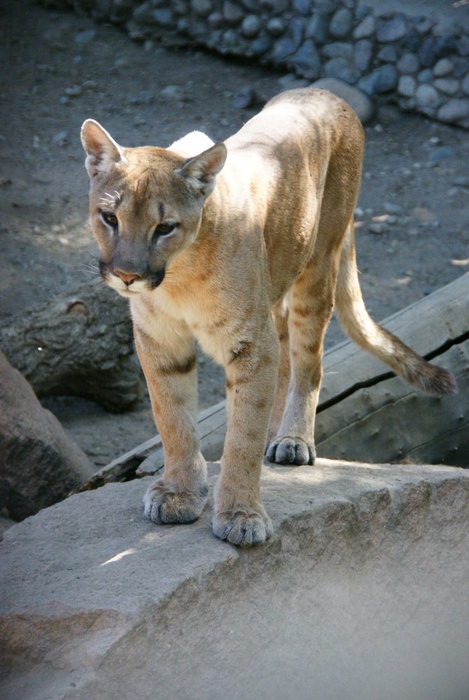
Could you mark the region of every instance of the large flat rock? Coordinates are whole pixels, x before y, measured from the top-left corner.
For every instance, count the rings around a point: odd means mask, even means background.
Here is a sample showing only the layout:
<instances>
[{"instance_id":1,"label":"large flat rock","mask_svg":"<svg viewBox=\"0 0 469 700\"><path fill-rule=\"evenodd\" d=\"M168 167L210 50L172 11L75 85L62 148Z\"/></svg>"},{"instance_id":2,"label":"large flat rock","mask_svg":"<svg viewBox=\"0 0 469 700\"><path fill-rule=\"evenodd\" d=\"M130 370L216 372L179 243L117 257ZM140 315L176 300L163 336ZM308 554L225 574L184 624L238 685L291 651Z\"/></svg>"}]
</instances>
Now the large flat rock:
<instances>
[{"instance_id":1,"label":"large flat rock","mask_svg":"<svg viewBox=\"0 0 469 700\"><path fill-rule=\"evenodd\" d=\"M108 486L71 497L8 530L0 547L0 645L3 662L0 695L4 700L153 698L249 700L254 699L329 700L467 700L469 693L469 472L449 467L372 465L319 460L315 467L264 468L262 495L276 527L274 538L265 546L242 551L211 536L209 506L197 523L186 526L155 526L141 516L141 497L152 478Z\"/></svg>"}]
</instances>

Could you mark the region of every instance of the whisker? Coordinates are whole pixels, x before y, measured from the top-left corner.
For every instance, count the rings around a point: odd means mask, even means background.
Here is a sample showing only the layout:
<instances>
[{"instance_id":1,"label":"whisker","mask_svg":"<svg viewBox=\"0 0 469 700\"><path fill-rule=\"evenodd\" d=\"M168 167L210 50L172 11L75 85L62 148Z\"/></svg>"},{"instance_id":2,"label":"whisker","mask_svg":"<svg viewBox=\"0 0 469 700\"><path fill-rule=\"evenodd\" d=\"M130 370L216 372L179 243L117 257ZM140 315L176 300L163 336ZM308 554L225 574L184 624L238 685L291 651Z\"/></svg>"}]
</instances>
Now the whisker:
<instances>
[{"instance_id":1,"label":"whisker","mask_svg":"<svg viewBox=\"0 0 469 700\"><path fill-rule=\"evenodd\" d=\"M91 263L79 263L79 266L84 267L88 269L91 269L99 271L99 269L98 265L95 265Z\"/></svg>"},{"instance_id":2,"label":"whisker","mask_svg":"<svg viewBox=\"0 0 469 700\"><path fill-rule=\"evenodd\" d=\"M88 284L91 286L97 286L103 284L103 281L101 277L91 280Z\"/></svg>"}]
</instances>

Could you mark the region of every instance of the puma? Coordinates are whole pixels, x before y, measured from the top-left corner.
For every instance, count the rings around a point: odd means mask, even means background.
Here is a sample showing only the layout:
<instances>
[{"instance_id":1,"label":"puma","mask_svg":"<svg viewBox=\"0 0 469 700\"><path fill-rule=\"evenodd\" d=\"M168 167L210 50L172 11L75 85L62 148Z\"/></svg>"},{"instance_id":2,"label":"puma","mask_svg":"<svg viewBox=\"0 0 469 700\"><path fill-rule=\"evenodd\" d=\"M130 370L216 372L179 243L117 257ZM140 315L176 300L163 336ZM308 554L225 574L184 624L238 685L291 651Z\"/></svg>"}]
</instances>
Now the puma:
<instances>
[{"instance_id":1,"label":"puma","mask_svg":"<svg viewBox=\"0 0 469 700\"><path fill-rule=\"evenodd\" d=\"M81 131L90 183L90 220L100 248L100 271L105 283L130 300L136 347L148 385L154 416L165 449L164 475L150 486L144 498L144 512L154 523L188 523L200 517L208 494L206 463L200 451L197 433L196 359L193 337L226 371L228 425L220 476L215 487L212 526L215 535L236 545L262 544L272 534L272 523L260 499L260 479L264 450L270 462L295 465L314 464L314 420L322 374L323 337L335 303L340 323L355 342L390 366L394 372L423 392L438 394L457 391L454 379L446 370L433 366L370 318L362 300L355 258L353 219L360 183L363 154L363 131L357 116L348 105L325 90L301 89L282 93L268 102L264 109L224 143L216 143L195 131L166 149L154 147L123 148L94 120L86 120Z\"/></svg>"}]
</instances>

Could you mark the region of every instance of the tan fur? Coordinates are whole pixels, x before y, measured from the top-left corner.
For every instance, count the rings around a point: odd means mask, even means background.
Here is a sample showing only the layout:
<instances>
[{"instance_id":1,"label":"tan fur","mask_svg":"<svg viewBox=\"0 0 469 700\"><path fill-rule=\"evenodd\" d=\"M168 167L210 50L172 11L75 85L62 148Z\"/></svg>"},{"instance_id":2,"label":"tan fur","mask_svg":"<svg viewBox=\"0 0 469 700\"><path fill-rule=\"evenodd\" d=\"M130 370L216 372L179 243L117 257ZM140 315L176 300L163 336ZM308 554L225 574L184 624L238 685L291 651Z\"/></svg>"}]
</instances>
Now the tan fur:
<instances>
[{"instance_id":1,"label":"tan fur","mask_svg":"<svg viewBox=\"0 0 469 700\"><path fill-rule=\"evenodd\" d=\"M82 139L87 156L86 165L91 180L90 219L100 247L102 277L113 289L130 299L136 346L148 384L155 419L165 448L165 475L151 486L144 498L145 513L155 522L189 522L199 517L207 498L206 462L200 453L196 428L196 375L194 337L226 369L228 426L220 476L214 494L213 532L239 546L260 543L270 536L273 527L260 499L260 470L268 433L267 458L278 463L301 464L314 462L314 419L322 373L323 338L335 302L341 323L352 338L422 390L437 393L456 390L453 379L446 371L432 366L371 320L365 309L358 282L353 235L353 215L359 188L363 154L363 131L354 111L327 91L304 89L280 94L224 144L214 144L196 131L167 149L147 147L132 149L120 147L100 125L90 119L83 124Z\"/></svg>"}]
</instances>

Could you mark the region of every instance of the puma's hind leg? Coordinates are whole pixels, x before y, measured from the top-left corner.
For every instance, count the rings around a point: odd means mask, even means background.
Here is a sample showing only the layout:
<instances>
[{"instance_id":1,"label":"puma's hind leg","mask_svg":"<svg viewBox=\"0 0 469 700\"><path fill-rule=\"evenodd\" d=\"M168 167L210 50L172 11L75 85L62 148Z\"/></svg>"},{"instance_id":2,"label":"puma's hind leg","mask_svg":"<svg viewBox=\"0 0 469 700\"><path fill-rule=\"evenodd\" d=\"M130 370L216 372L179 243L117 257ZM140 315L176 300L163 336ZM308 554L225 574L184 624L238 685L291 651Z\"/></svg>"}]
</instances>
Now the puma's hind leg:
<instances>
[{"instance_id":1,"label":"puma's hind leg","mask_svg":"<svg viewBox=\"0 0 469 700\"><path fill-rule=\"evenodd\" d=\"M280 356L276 391L269 425L268 436L268 444L276 436L283 417L290 376L289 340L288 321L288 307L285 299L273 307L273 315L275 326L279 340L280 348Z\"/></svg>"},{"instance_id":2,"label":"puma's hind leg","mask_svg":"<svg viewBox=\"0 0 469 700\"><path fill-rule=\"evenodd\" d=\"M322 376L322 360L324 335L333 309L337 271L336 256L330 256L328 266L313 256L300 277L288 294L288 318L290 375L283 416L278 427L267 448L266 455L269 461L282 464L313 464L315 459L314 432L315 416Z\"/></svg>"}]
</instances>

